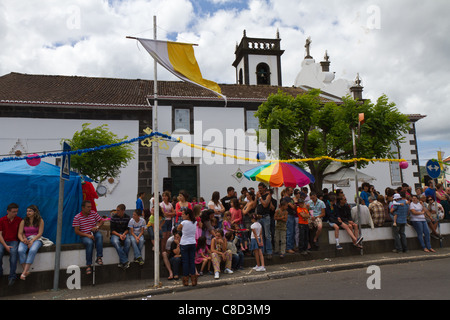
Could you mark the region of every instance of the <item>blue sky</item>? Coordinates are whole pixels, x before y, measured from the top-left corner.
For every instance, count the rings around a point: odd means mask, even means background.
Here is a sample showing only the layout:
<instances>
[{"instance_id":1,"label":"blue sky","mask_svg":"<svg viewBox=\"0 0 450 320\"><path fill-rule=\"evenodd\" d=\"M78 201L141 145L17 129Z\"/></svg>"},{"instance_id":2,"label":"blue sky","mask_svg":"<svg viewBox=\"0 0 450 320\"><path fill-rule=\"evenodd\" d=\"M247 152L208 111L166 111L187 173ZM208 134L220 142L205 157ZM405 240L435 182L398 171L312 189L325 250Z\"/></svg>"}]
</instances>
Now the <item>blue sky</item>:
<instances>
[{"instance_id":1,"label":"blue sky","mask_svg":"<svg viewBox=\"0 0 450 320\"><path fill-rule=\"evenodd\" d=\"M274 38L278 29L281 37L283 85L292 86L301 68L306 38L312 37L311 53L318 62L327 50L331 61L331 71L335 73L337 79L353 80L358 72L363 82L365 98L376 99L384 93L396 104L400 111L407 114L422 114L428 116L415 124L421 163L435 156L439 148L450 156L450 131L448 127L448 104L450 93L448 54L450 50L450 18L450 0L421 1L417 0L358 0L248 0L244 1L222 0L85 0L62 1L42 0L37 7L34 0L1 0L0 8L0 76L12 72L139 79L153 79L153 62L147 52L125 36L153 37L153 15L158 18L158 38L196 43L195 53L204 77L219 83L235 83L235 71L232 65L236 43L241 40L244 28L249 37ZM162 69L157 76L162 79L175 80L172 75Z\"/></svg>"},{"instance_id":2,"label":"blue sky","mask_svg":"<svg viewBox=\"0 0 450 320\"><path fill-rule=\"evenodd\" d=\"M420 159L419 160L421 166L425 166L427 161L433 159L438 159L437 151L443 151L444 153L443 158L450 156L450 144L448 140L442 140L424 141L420 139L418 141L418 147Z\"/></svg>"},{"instance_id":3,"label":"blue sky","mask_svg":"<svg viewBox=\"0 0 450 320\"><path fill-rule=\"evenodd\" d=\"M191 2L193 5L196 12L200 14L210 14L215 12L219 10L240 10L248 8L248 1L232 0L192 0Z\"/></svg>"}]
</instances>

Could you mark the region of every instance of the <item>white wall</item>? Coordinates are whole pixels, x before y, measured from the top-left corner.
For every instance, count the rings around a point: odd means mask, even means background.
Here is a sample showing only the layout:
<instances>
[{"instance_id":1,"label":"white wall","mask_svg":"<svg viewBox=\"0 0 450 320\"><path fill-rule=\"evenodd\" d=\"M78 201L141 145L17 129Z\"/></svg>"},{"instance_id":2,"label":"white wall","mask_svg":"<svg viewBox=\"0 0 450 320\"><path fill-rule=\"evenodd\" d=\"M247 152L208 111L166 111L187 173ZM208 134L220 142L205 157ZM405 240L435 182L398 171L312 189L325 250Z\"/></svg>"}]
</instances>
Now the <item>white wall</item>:
<instances>
[{"instance_id":1,"label":"white wall","mask_svg":"<svg viewBox=\"0 0 450 320\"><path fill-rule=\"evenodd\" d=\"M85 249L62 251L60 259L60 270L64 270L73 264L82 268L86 267L86 253ZM47 271L51 271L55 269L55 251L51 252L38 252L31 267L31 272ZM117 252L114 247L107 247L103 249L103 258L102 258L104 265L117 264L120 262ZM9 255L3 257L3 271L4 275L8 275L10 272ZM131 248L128 256L130 261L134 261L134 250ZM16 272L19 274L24 270L18 262ZM145 258L145 244L141 251L143 260Z\"/></svg>"},{"instance_id":2,"label":"white wall","mask_svg":"<svg viewBox=\"0 0 450 320\"><path fill-rule=\"evenodd\" d=\"M128 139L134 138L139 136L139 121L110 120L106 121L88 120L38 119L26 118L0 118L0 126L1 130L0 143L0 154L5 155L9 154L19 138L25 148L24 153L61 152L62 147L60 143L64 139L70 139L76 131L82 130L82 124L86 123L90 123L92 128L104 124L108 124L108 129L122 138L128 135ZM135 159L132 160L127 167L122 169L120 175L116 180L118 183L112 192L96 200L96 204L99 211L108 211L116 207L119 203L123 203L129 208L135 208L138 180L138 145L136 143L132 145L135 152ZM48 157L41 160L52 164L56 164L56 158Z\"/></svg>"},{"instance_id":3,"label":"white wall","mask_svg":"<svg viewBox=\"0 0 450 320\"><path fill-rule=\"evenodd\" d=\"M184 141L228 154L233 154L239 157L255 158L258 151L267 152L264 144L256 145L256 135L251 132L245 132L244 114L245 108L193 107L194 125L194 135L178 131L172 132L172 107L158 107L158 131L162 132L166 131L175 137L179 137ZM214 191L219 191L223 197L228 186L233 186L239 194L242 187L257 187L257 182L250 181L245 178L239 183L232 175L239 169L244 172L259 165L259 163L246 161L212 154L210 152L192 148L178 143L168 142L169 150L159 149L159 188L162 188L164 177L169 177L169 157L175 162L184 160L189 162L192 156L195 160L195 164L199 164L198 180L199 190L199 196L203 196L207 202ZM239 129L244 135L245 139L227 139L227 129L236 133ZM226 149L227 145L231 149Z\"/></svg>"},{"instance_id":4,"label":"white wall","mask_svg":"<svg viewBox=\"0 0 450 320\"><path fill-rule=\"evenodd\" d=\"M362 228L362 234L361 234L364 238L364 242L382 240L393 240L392 227L376 227L374 228ZM339 233L339 243L352 243L352 240L346 231L340 228ZM407 238L417 238L417 234L415 230L411 225L407 225L405 229L405 233ZM442 223L440 231L441 235L445 235L450 234L450 224L446 223ZM328 230L328 234L329 244L335 244L335 230Z\"/></svg>"}]
</instances>

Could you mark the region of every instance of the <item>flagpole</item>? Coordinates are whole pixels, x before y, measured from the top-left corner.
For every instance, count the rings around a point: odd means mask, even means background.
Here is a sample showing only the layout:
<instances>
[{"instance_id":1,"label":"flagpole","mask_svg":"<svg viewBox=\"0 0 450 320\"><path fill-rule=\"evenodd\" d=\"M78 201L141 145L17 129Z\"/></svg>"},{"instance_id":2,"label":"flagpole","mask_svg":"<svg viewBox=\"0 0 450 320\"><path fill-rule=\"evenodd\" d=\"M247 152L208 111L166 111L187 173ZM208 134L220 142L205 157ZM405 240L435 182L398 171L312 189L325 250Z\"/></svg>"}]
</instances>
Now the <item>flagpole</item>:
<instances>
[{"instance_id":1,"label":"flagpole","mask_svg":"<svg viewBox=\"0 0 450 320\"><path fill-rule=\"evenodd\" d=\"M159 182L159 177L158 173L159 169L159 145L155 140L153 143L153 175L154 205L154 263L154 286L159 288L160 282L160 241L159 234L160 236L159 223L159 190L158 186ZM157 62L154 58L154 95L153 118L153 131L154 133L158 131L158 116L157 109L158 105L157 70ZM153 16L153 21L154 39L157 40L157 31L156 16Z\"/></svg>"},{"instance_id":2,"label":"flagpole","mask_svg":"<svg viewBox=\"0 0 450 320\"><path fill-rule=\"evenodd\" d=\"M358 183L357 166L357 162L356 158L357 154L356 147L355 130L352 126L352 135L353 149L354 155L355 161L354 159L355 182L356 202L357 209L358 225L359 232L359 236L362 237L361 221L360 204L360 200L358 192ZM363 255L363 249L361 249L359 254Z\"/></svg>"}]
</instances>

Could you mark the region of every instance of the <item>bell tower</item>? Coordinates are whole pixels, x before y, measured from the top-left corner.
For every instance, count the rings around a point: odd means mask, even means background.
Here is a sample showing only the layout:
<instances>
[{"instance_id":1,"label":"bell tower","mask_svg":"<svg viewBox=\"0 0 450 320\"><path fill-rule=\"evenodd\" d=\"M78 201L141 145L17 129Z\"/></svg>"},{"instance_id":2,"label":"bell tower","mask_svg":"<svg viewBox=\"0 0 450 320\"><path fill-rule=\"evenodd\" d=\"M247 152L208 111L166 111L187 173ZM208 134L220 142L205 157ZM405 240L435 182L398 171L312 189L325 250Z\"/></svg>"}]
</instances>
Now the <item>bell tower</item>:
<instances>
[{"instance_id":1,"label":"bell tower","mask_svg":"<svg viewBox=\"0 0 450 320\"><path fill-rule=\"evenodd\" d=\"M232 65L236 68L236 84L257 85L263 85L282 86L281 63L281 56L285 51L280 49L280 41L279 32L277 31L276 39L254 38L247 37L245 29L240 44L236 46L235 54L236 58Z\"/></svg>"}]
</instances>

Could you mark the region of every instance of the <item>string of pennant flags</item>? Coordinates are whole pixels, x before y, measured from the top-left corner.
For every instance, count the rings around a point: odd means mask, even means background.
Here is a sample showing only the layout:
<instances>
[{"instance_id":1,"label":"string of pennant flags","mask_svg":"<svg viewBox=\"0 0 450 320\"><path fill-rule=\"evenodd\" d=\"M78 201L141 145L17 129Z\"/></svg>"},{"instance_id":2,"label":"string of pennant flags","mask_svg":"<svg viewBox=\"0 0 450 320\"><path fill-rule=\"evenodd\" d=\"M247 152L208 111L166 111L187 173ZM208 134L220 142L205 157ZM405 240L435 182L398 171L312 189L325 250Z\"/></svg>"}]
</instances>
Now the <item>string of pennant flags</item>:
<instances>
[{"instance_id":1,"label":"string of pennant flags","mask_svg":"<svg viewBox=\"0 0 450 320\"><path fill-rule=\"evenodd\" d=\"M254 159L246 157L242 157L228 154L211 149L207 148L183 141L180 138L179 142L193 148L200 149L207 152L214 154L220 155L224 157L230 157L235 159L248 161L255 162L284 162L288 163L297 162L304 162L326 160L334 161L344 163L349 163L365 161L366 162L405 162L405 159L374 159L362 158L342 159L338 159L327 156L323 156L312 158L291 159L285 160L280 160L276 159L272 160L266 159L263 160L259 159Z\"/></svg>"},{"instance_id":2,"label":"string of pennant flags","mask_svg":"<svg viewBox=\"0 0 450 320\"><path fill-rule=\"evenodd\" d=\"M116 143L112 144L95 147L76 150L67 151L54 153L48 153L40 155L36 155L20 157L14 156L16 157L9 157L1 158L0 162L14 161L32 159L36 159L41 158L39 159L50 157L61 157L69 155L81 155L85 153L98 151L136 142L143 141L147 139L158 140L162 138L176 142L171 136L157 132L151 132L151 133L141 136ZM155 136L159 136L156 139Z\"/></svg>"},{"instance_id":3,"label":"string of pennant flags","mask_svg":"<svg viewBox=\"0 0 450 320\"><path fill-rule=\"evenodd\" d=\"M303 162L327 160L344 163L362 162L405 162L405 159L391 159L387 158L377 159L360 158L344 159L338 159L327 156L323 156L311 158L291 159L284 160L258 159L243 157L225 153L187 142L184 141L180 138L173 137L166 133L154 132L150 129L145 129L144 131L145 135L112 144L89 148L53 153L48 153L40 155L36 155L20 157L5 157L0 159L0 163L3 162L42 158L53 157L61 157L69 155L81 155L85 153L93 152L116 147L126 144L134 143L140 141L142 146L152 147L151 146L153 142L159 143L159 148L168 149L167 141L184 144L192 148L199 149L206 152L225 157L230 157L239 160L243 160L251 162L285 162L289 163L298 162Z\"/></svg>"}]
</instances>

